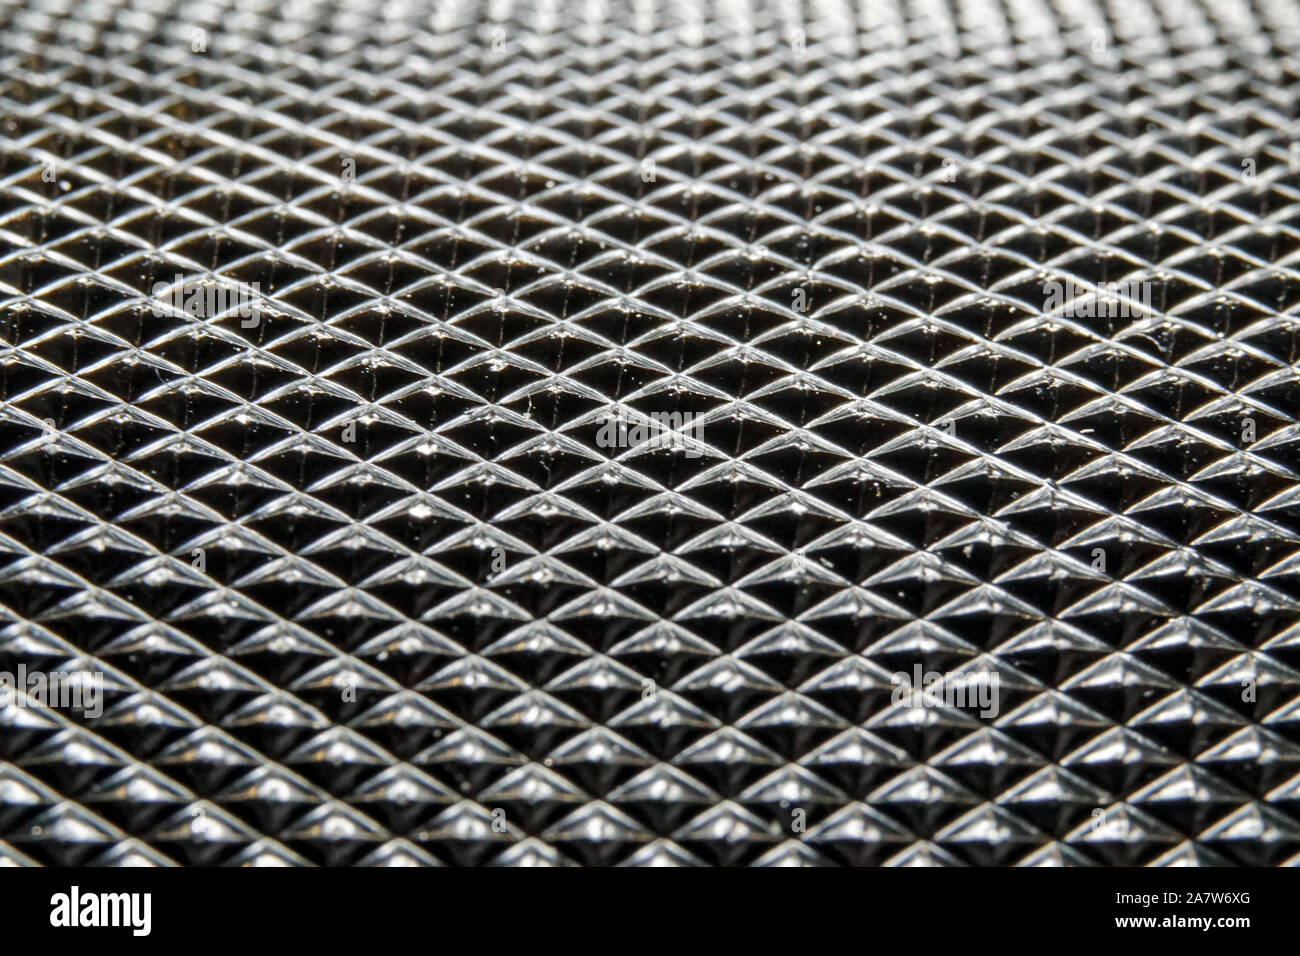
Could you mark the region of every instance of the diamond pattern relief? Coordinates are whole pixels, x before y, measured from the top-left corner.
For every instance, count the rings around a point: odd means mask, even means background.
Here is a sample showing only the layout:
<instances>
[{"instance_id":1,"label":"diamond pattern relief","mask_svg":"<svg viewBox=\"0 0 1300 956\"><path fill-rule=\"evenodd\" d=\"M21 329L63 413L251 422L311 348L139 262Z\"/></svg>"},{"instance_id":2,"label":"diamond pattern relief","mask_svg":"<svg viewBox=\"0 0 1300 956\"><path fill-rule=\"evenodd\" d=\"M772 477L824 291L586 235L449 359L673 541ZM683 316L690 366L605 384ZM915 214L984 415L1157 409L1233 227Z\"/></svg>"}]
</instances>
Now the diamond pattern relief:
<instances>
[{"instance_id":1,"label":"diamond pattern relief","mask_svg":"<svg viewBox=\"0 0 1300 956\"><path fill-rule=\"evenodd\" d=\"M1300 864L1300 8L1293 0L871 0L370 1L0 0L0 669L103 673L102 715L16 698L0 709L0 863L128 865L997 865ZM898 699L895 676L915 671L998 677L996 714L969 701L919 708ZM681 441L608 448L598 434L609 417L696 416ZM253 289L254 315L210 295L197 310L155 289ZM1116 311L1092 307L1116 282L1143 293Z\"/></svg>"}]
</instances>

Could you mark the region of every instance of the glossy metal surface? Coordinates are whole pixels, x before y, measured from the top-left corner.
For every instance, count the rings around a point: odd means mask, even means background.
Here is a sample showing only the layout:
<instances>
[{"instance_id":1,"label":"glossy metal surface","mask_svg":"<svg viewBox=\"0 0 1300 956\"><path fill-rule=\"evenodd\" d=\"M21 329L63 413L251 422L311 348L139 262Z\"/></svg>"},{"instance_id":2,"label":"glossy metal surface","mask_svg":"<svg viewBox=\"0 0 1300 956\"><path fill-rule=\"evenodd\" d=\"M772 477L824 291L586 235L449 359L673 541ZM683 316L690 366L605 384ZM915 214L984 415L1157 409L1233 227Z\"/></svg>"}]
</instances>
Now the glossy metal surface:
<instances>
[{"instance_id":1,"label":"glossy metal surface","mask_svg":"<svg viewBox=\"0 0 1300 956\"><path fill-rule=\"evenodd\" d=\"M873 2L563 3L0 0L0 668L103 674L101 717L30 701L0 708L0 860L23 863L560 864L1282 864L1300 854L1300 435L1296 4L1287 0ZM997 675L997 706L909 706L893 677ZM598 438L613 411L627 417L691 413L687 434L625 448ZM251 313L158 297L159 281L251 289ZM1071 306L1110 282L1136 291L1119 312Z\"/></svg>"}]
</instances>

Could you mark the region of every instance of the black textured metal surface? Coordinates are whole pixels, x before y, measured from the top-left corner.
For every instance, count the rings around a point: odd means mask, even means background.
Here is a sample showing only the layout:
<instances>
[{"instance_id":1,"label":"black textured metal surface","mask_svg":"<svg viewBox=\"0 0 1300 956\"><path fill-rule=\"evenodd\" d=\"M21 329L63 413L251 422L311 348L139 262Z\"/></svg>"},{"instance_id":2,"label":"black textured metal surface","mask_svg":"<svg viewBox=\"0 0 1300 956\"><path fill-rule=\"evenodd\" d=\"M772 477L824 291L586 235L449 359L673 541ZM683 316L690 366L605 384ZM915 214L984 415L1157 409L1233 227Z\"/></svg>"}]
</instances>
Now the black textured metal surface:
<instances>
[{"instance_id":1,"label":"black textured metal surface","mask_svg":"<svg viewBox=\"0 0 1300 956\"><path fill-rule=\"evenodd\" d=\"M0 863L1278 864L1300 862L1300 389L1297 5L1289 0L966 0L665 3L0 0L0 670L102 676L102 714L33 690L0 706ZM952 686L977 674L993 700L900 696L899 676L934 672ZM196 285L246 298L189 298Z\"/></svg>"}]
</instances>

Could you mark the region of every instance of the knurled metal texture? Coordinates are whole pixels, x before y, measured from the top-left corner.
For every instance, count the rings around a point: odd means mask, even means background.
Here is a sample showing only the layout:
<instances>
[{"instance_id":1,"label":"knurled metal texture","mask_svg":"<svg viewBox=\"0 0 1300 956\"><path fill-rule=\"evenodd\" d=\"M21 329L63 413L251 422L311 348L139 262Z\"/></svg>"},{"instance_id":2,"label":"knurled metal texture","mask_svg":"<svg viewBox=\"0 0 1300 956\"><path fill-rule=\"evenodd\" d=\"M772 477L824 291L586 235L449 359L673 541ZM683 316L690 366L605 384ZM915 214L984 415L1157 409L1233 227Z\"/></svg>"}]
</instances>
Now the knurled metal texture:
<instances>
[{"instance_id":1,"label":"knurled metal texture","mask_svg":"<svg viewBox=\"0 0 1300 956\"><path fill-rule=\"evenodd\" d=\"M102 676L102 714L25 691L0 708L0 862L50 864L1280 864L1300 862L1300 430L1298 5L1292 0L957 0L438 3L292 0L0 0L0 670ZM898 675L997 678L996 704L902 695ZM171 285L251 289L252 310L180 302L156 290ZM1116 282L1133 302L1085 305ZM635 427L600 438L612 414Z\"/></svg>"}]
</instances>

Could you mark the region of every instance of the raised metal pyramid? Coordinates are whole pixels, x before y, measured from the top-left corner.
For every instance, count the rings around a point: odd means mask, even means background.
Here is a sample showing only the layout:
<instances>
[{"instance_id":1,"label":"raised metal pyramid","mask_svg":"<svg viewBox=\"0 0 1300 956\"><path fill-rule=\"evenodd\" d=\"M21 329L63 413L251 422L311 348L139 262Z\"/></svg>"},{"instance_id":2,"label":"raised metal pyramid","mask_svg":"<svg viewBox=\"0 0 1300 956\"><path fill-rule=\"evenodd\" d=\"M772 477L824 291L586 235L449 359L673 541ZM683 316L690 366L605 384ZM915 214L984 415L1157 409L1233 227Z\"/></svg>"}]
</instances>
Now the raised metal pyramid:
<instances>
[{"instance_id":1,"label":"raised metal pyramid","mask_svg":"<svg viewBox=\"0 0 1300 956\"><path fill-rule=\"evenodd\" d=\"M16 700L0 710L0 864L1279 864L1300 862L1300 149L1300 7L1292 0L994 0L493 2L0 0L0 669L104 673L102 717ZM896 703L894 674L997 674L999 710ZM259 319L159 308L156 284L256 285ZM683 443L605 448L597 433L610 415L698 414ZM1151 294L1132 315L1092 315L1070 304L1118 281ZM1080 295L1048 307L1053 282Z\"/></svg>"}]
</instances>

